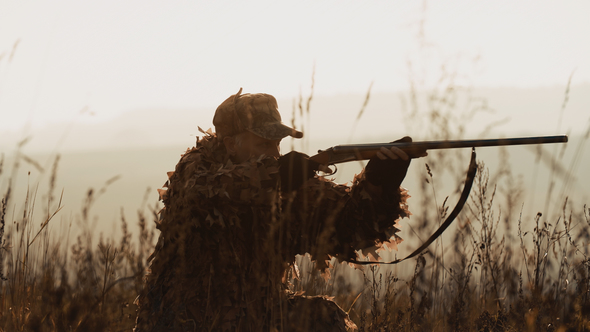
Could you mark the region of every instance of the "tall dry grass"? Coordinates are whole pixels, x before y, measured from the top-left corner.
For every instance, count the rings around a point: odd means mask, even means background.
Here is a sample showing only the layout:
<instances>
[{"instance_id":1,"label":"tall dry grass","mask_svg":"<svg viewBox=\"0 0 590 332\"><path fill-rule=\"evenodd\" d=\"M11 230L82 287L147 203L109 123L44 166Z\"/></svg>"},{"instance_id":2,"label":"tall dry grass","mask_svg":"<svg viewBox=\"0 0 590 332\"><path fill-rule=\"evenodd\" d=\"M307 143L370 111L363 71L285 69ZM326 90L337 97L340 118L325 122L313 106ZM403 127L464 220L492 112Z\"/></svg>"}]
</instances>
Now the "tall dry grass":
<instances>
[{"instance_id":1,"label":"tall dry grass","mask_svg":"<svg viewBox=\"0 0 590 332\"><path fill-rule=\"evenodd\" d=\"M53 224L61 208L61 198L54 195L59 158L58 154L53 165L43 215L39 215L35 205L41 203L37 198L37 188L28 188L25 197L12 197L13 187L19 185L9 178L7 187L3 189L0 213L0 275L2 279L0 297L0 331L130 331L134 325L136 307L133 302L142 284L142 277L145 273L146 259L152 250L155 232L151 218L155 212L145 207L137 211L136 220L140 232L134 237L128 232L128 222L123 210L121 214L119 237L105 237L101 233L98 239L91 226L94 217L93 205L115 179L108 180L102 188L88 190L79 214L67 223L65 229L54 229ZM21 164L18 154L10 174L16 174ZM79 236L70 235L72 223L79 228ZM3 169L0 165L0 177L4 177Z\"/></svg>"}]
</instances>

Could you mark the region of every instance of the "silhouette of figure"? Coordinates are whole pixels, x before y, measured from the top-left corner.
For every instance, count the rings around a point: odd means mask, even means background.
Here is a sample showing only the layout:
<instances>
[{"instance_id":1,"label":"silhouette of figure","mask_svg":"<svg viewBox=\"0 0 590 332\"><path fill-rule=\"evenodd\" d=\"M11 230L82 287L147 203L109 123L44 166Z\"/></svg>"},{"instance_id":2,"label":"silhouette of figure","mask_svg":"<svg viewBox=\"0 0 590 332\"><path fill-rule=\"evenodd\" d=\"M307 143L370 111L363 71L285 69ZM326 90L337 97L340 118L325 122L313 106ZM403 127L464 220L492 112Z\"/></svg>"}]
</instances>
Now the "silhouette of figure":
<instances>
[{"instance_id":1,"label":"silhouette of figure","mask_svg":"<svg viewBox=\"0 0 590 332\"><path fill-rule=\"evenodd\" d=\"M137 332L166 331L347 331L354 327L347 314L327 297L296 294L288 290L285 272L294 265L295 255L309 253L320 271L326 270L331 256L343 261L357 258L357 249L373 252L385 245L393 249L401 239L396 234L399 220L409 214L406 203L407 191L400 186L411 160L404 152L395 148L379 153L354 180L352 186L340 185L315 174L319 166L302 153L294 152L280 156L279 143L286 135L301 139L302 133L282 123L275 98L267 94L241 94L241 90L217 107L213 121L216 132L209 131L184 153L160 194L164 204L157 227L161 232L154 252L150 257L150 269L145 279L145 286L138 299Z\"/></svg>"}]
</instances>

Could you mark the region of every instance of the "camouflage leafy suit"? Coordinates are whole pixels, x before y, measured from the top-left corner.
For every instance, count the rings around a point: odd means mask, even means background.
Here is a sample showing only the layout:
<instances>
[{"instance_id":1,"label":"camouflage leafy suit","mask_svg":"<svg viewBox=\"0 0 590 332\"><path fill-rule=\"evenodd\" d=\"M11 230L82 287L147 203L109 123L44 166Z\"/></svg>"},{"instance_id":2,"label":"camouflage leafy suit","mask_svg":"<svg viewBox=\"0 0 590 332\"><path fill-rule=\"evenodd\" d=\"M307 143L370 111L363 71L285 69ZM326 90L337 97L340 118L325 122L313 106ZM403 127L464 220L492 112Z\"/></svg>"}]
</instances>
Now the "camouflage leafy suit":
<instances>
[{"instance_id":1,"label":"camouflage leafy suit","mask_svg":"<svg viewBox=\"0 0 590 332\"><path fill-rule=\"evenodd\" d=\"M320 271L325 271L332 256L343 262L357 257L356 249L377 258L375 250L384 246L395 248L400 239L396 234L399 220L409 214L406 203L407 192L400 186L410 161L392 160L371 160L363 172L355 177L352 186L340 185L315 174L317 167L302 154L294 152L278 158L260 156L235 164L223 143L223 137L245 130L269 137L300 136L298 132L280 123L275 97L264 94L241 94L241 90L217 108L215 120L216 133L209 131L184 153L160 193L164 204L157 226L161 233L153 254L144 289L138 298L137 331L345 331L354 325L335 303L323 297L307 297L289 292L285 277L297 254L309 253Z\"/></svg>"}]
</instances>

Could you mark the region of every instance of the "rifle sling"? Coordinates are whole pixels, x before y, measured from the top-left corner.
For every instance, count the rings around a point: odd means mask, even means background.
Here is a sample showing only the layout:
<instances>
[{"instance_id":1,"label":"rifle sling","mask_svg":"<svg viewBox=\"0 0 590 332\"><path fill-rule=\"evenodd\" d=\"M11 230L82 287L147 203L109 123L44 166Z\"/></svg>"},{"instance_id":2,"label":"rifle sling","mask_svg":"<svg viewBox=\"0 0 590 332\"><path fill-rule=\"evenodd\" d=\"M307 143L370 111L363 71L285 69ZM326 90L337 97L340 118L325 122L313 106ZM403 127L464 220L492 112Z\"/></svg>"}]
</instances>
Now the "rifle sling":
<instances>
[{"instance_id":1,"label":"rifle sling","mask_svg":"<svg viewBox=\"0 0 590 332\"><path fill-rule=\"evenodd\" d=\"M428 240L421 245L421 246L406 257L402 259L398 259L390 262L366 261L348 260L348 262L359 265L382 264L396 264L420 254L424 250L442 234L455 219L459 213L461 211L469 196L470 192L477 170L477 165L475 159L476 155L475 148L472 148L471 158L464 187L459 200L457 204L444 222Z\"/></svg>"}]
</instances>

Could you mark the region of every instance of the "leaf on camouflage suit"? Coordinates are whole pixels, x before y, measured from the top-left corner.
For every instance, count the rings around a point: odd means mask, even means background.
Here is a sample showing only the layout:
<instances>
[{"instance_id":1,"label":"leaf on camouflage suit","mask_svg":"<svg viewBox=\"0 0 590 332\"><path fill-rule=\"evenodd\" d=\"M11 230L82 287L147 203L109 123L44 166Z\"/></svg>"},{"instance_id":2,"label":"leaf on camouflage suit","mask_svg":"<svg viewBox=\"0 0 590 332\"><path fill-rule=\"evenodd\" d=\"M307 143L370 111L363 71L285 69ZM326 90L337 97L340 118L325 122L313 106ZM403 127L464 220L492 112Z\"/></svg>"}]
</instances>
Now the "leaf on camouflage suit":
<instances>
[{"instance_id":1,"label":"leaf on camouflage suit","mask_svg":"<svg viewBox=\"0 0 590 332\"><path fill-rule=\"evenodd\" d=\"M157 189L157 191L159 195L159 200L163 200L167 198L167 189L165 188L163 189Z\"/></svg>"}]
</instances>

